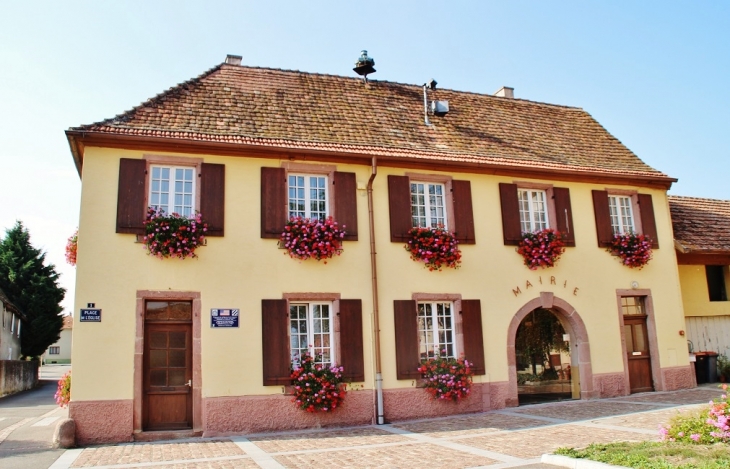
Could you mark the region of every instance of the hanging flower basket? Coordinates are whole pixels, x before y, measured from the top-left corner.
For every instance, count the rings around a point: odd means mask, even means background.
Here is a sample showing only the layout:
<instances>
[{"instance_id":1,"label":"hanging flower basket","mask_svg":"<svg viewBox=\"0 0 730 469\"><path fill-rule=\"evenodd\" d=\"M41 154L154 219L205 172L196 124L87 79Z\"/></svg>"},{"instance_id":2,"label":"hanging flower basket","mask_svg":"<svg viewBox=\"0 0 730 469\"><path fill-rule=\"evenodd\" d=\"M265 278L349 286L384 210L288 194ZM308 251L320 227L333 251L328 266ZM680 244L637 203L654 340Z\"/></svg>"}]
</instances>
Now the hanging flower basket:
<instances>
[{"instance_id":1,"label":"hanging flower basket","mask_svg":"<svg viewBox=\"0 0 730 469\"><path fill-rule=\"evenodd\" d=\"M531 233L529 232L523 233L523 238L519 245L517 252L523 256L524 264L531 270L535 270L539 267L544 268L553 267L565 250L565 245L559 232L549 228Z\"/></svg>"},{"instance_id":2,"label":"hanging flower basket","mask_svg":"<svg viewBox=\"0 0 730 469\"><path fill-rule=\"evenodd\" d=\"M613 239L607 250L612 254L620 258L623 265L633 268L641 269L652 259L652 240L648 236L641 234L626 233L614 235Z\"/></svg>"},{"instance_id":3,"label":"hanging flower basket","mask_svg":"<svg viewBox=\"0 0 730 469\"><path fill-rule=\"evenodd\" d=\"M345 236L344 225L341 230L331 216L323 221L316 219L311 219L296 217L288 221L280 238L280 243L290 257L301 260L313 259L323 260L326 265L328 259L341 254L342 250L342 240Z\"/></svg>"},{"instance_id":4,"label":"hanging flower basket","mask_svg":"<svg viewBox=\"0 0 730 469\"><path fill-rule=\"evenodd\" d=\"M421 365L418 369L425 381L424 389L436 400L447 400L458 402L469 395L472 382L473 372L471 368L471 364L462 356L457 359L438 356L421 361Z\"/></svg>"},{"instance_id":5,"label":"hanging flower basket","mask_svg":"<svg viewBox=\"0 0 730 469\"><path fill-rule=\"evenodd\" d=\"M346 393L342 376L343 368L335 365L316 364L314 357L307 353L303 353L298 368L292 371L291 376L295 396L292 400L299 409L312 413L319 412L331 412L343 404Z\"/></svg>"},{"instance_id":6,"label":"hanging flower basket","mask_svg":"<svg viewBox=\"0 0 730 469\"><path fill-rule=\"evenodd\" d=\"M77 265L76 264L77 250L78 236L78 228L72 236L68 238L65 250L65 255L67 263L73 266Z\"/></svg>"},{"instance_id":7,"label":"hanging flower basket","mask_svg":"<svg viewBox=\"0 0 730 469\"><path fill-rule=\"evenodd\" d=\"M414 227L408 233L409 239L404 248L410 253L410 258L417 262L422 262L429 271L440 271L444 267L456 269L460 267L461 259L461 252L458 246L458 240L454 237L452 233L440 227L436 228Z\"/></svg>"},{"instance_id":8,"label":"hanging flower basket","mask_svg":"<svg viewBox=\"0 0 730 469\"><path fill-rule=\"evenodd\" d=\"M204 241L207 230L207 224L203 222L199 213L192 217L187 217L174 213L167 215L163 212L149 207L144 224L145 232L143 239L144 248L148 251L148 254L162 259L170 257L175 257L181 259L197 257L195 251Z\"/></svg>"}]
</instances>

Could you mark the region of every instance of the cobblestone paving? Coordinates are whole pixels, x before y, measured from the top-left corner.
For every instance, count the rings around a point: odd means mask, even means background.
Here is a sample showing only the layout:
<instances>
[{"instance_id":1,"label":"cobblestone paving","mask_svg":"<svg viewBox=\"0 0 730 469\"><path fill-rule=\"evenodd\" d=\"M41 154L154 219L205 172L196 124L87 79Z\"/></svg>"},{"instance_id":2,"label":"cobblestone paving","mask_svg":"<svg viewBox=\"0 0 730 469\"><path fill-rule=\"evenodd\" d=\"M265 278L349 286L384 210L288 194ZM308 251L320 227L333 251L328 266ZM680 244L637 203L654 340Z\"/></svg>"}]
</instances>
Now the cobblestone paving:
<instances>
[{"instance_id":1,"label":"cobblestone paving","mask_svg":"<svg viewBox=\"0 0 730 469\"><path fill-rule=\"evenodd\" d=\"M460 439L459 443L495 452L508 452L510 455L526 459L539 457L545 453L549 453L560 447L582 447L592 443L606 443L614 441L640 441L657 439L649 435L598 428L587 429L583 426L569 425L562 425L545 428L505 433L465 439Z\"/></svg>"},{"instance_id":2,"label":"cobblestone paving","mask_svg":"<svg viewBox=\"0 0 730 469\"><path fill-rule=\"evenodd\" d=\"M548 423L540 423L526 417L493 413L487 413L463 416L394 424L394 427L417 433L427 433L431 436L441 438L448 438L470 434L519 429L544 425Z\"/></svg>"},{"instance_id":3,"label":"cobblestone paving","mask_svg":"<svg viewBox=\"0 0 730 469\"><path fill-rule=\"evenodd\" d=\"M539 463L539 457L562 446L583 447L590 443L658 440L658 426L666 423L677 413L694 412L711 399L720 395L721 391L714 388L700 388L691 390L663 393L646 393L612 399L562 402L533 405L493 412L397 423L392 425L306 431L241 437L111 445L69 451L68 463L54 465L54 469L82 468L129 469L223 469L286 468L290 469L325 468L446 468L453 469L479 467L502 469L517 467L524 469L547 469L556 467Z\"/></svg>"},{"instance_id":4,"label":"cobblestone paving","mask_svg":"<svg viewBox=\"0 0 730 469\"><path fill-rule=\"evenodd\" d=\"M251 437L250 439L260 448L269 453L275 453L291 451L314 450L320 450L330 448L404 442L409 440L404 437L371 427L366 428L334 430L317 432L303 432L291 434Z\"/></svg>"},{"instance_id":5,"label":"cobblestone paving","mask_svg":"<svg viewBox=\"0 0 730 469\"><path fill-rule=\"evenodd\" d=\"M344 453L309 453L274 457L277 461L287 468L298 469L322 468L345 469L378 468L409 468L416 467L425 469L434 468L459 468L491 465L498 462L484 457L469 455L462 452L430 444L419 444L417 445L406 445L373 449L365 449L351 450Z\"/></svg>"},{"instance_id":6,"label":"cobblestone paving","mask_svg":"<svg viewBox=\"0 0 730 469\"><path fill-rule=\"evenodd\" d=\"M85 449L71 467L89 467L119 464L132 464L148 462L159 462L192 459L204 459L225 456L244 456L244 452L232 442L225 440L204 440L191 442L144 443L130 444L89 448Z\"/></svg>"}]
</instances>

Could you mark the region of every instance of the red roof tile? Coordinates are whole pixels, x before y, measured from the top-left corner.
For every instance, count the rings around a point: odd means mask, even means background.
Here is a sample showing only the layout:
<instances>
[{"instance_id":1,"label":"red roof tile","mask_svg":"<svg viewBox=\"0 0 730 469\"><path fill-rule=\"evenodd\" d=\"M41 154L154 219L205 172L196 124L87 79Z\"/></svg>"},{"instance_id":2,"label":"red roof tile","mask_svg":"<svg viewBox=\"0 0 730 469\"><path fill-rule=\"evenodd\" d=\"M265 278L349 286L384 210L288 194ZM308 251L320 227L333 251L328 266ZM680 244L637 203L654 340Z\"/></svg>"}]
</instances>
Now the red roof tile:
<instances>
[{"instance_id":1,"label":"red roof tile","mask_svg":"<svg viewBox=\"0 0 730 469\"><path fill-rule=\"evenodd\" d=\"M730 200L723 200L674 196L669 196L669 203L675 239L685 252L730 252Z\"/></svg>"},{"instance_id":2,"label":"red roof tile","mask_svg":"<svg viewBox=\"0 0 730 469\"><path fill-rule=\"evenodd\" d=\"M522 167L566 170L667 178L664 174L645 164L582 109L445 89L429 90L429 100L449 100L450 113L442 117L431 116L431 127L423 123L423 92L421 86L371 80L367 85L360 79L302 72L221 64L193 79L170 89L129 111L98 123L72 128L69 132L89 132L299 149L308 149L434 160L500 164Z\"/></svg>"}]
</instances>

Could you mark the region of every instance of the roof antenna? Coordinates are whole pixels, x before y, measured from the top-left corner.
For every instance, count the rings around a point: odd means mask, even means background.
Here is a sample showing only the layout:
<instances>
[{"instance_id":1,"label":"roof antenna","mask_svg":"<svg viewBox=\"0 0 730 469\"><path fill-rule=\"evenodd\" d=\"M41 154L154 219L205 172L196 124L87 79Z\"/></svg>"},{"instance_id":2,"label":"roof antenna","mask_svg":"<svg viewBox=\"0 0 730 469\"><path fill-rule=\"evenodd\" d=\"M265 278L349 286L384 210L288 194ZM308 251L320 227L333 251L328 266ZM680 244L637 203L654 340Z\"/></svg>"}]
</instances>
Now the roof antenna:
<instances>
[{"instance_id":1,"label":"roof antenna","mask_svg":"<svg viewBox=\"0 0 730 469\"><path fill-rule=\"evenodd\" d=\"M361 55L355 64L355 68L352 69L359 75L363 76L365 83L369 82L366 75L377 72L374 68L375 60L367 56L367 50L362 50Z\"/></svg>"},{"instance_id":2,"label":"roof antenna","mask_svg":"<svg viewBox=\"0 0 730 469\"><path fill-rule=\"evenodd\" d=\"M429 126L431 124L428 117L428 102L427 91L428 89L435 90L437 85L436 79L431 79L431 81L427 83L424 83L423 87L424 105L424 117L425 125Z\"/></svg>"}]
</instances>

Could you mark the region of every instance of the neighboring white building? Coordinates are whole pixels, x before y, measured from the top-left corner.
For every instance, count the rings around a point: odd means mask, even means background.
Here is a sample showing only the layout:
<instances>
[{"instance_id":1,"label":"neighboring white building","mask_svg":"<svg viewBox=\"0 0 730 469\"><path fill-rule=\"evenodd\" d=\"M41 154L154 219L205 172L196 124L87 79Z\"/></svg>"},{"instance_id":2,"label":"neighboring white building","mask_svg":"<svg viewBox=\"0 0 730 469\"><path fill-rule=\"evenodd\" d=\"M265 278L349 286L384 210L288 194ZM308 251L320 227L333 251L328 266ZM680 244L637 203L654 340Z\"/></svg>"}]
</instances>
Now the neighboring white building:
<instances>
[{"instance_id":1,"label":"neighboring white building","mask_svg":"<svg viewBox=\"0 0 730 469\"><path fill-rule=\"evenodd\" d=\"M61 331L59 340L55 343L48 347L42 357L42 364L67 364L71 363L72 336L73 320L73 316L68 315L63 317L63 326Z\"/></svg>"},{"instance_id":2,"label":"neighboring white building","mask_svg":"<svg viewBox=\"0 0 730 469\"><path fill-rule=\"evenodd\" d=\"M21 329L21 323L27 321L25 317L20 311L7 297L4 292L0 289L0 320L2 329L0 329L0 360L19 360L21 353L21 341L20 337Z\"/></svg>"}]
</instances>

